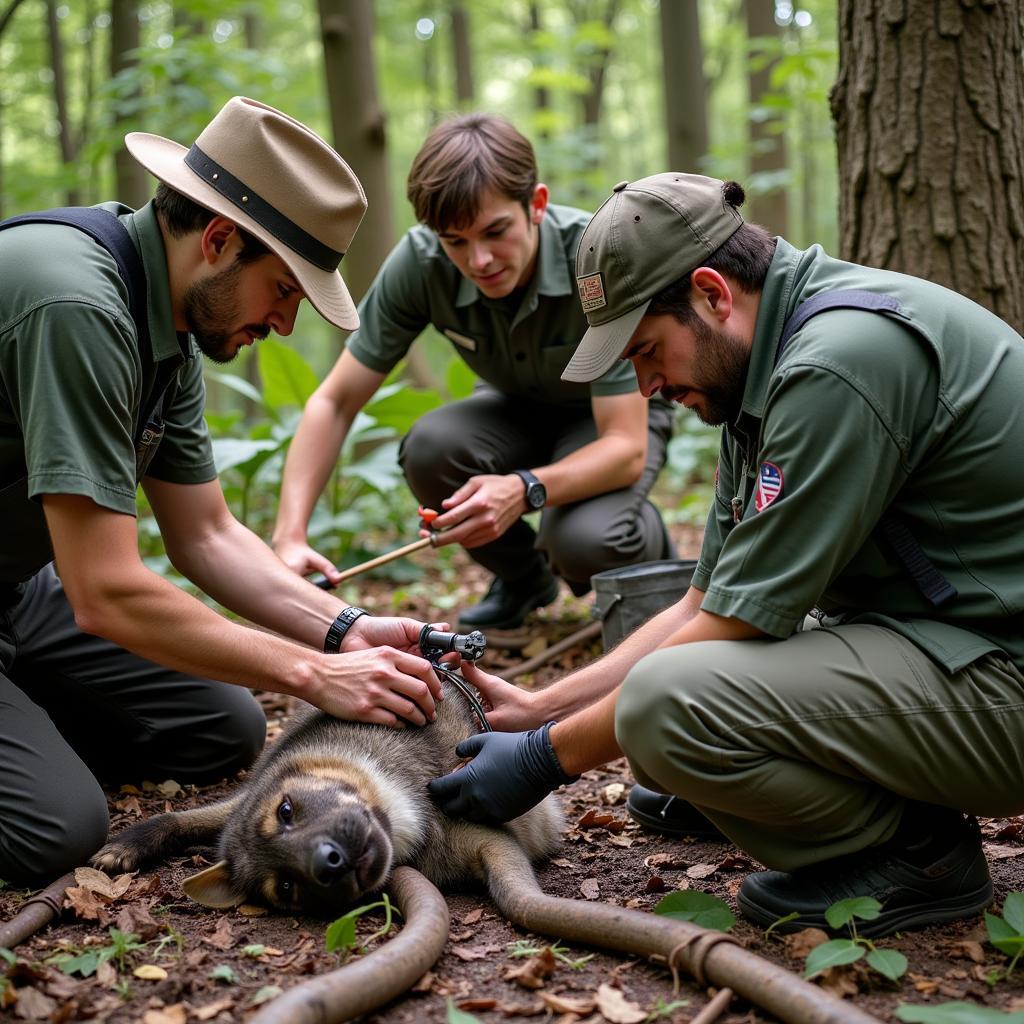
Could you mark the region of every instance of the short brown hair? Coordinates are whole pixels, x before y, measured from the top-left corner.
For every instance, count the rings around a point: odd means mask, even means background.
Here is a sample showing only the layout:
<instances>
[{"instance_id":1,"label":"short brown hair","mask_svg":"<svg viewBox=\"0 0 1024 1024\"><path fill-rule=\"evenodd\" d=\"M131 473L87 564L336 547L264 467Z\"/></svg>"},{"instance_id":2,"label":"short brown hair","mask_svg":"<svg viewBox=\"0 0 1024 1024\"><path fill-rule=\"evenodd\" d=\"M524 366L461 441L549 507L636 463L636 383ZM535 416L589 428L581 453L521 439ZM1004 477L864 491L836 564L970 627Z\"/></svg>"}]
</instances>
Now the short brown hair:
<instances>
[{"instance_id":1,"label":"short brown hair","mask_svg":"<svg viewBox=\"0 0 1024 1024\"><path fill-rule=\"evenodd\" d=\"M164 182L159 182L153 200L153 206L165 225L168 232L173 238L180 238L197 231L203 231L216 214L175 190ZM236 225L242 246L236 258L240 264L250 263L270 253L270 249L255 237Z\"/></svg>"},{"instance_id":2,"label":"short brown hair","mask_svg":"<svg viewBox=\"0 0 1024 1024\"><path fill-rule=\"evenodd\" d=\"M475 113L452 118L441 123L430 133L414 159L407 181L407 195L418 220L437 231L453 228L465 228L478 214L482 194L489 189L521 203L527 212L537 184L538 175L535 154L531 144L509 121L494 115Z\"/></svg>"},{"instance_id":3,"label":"short brown hair","mask_svg":"<svg viewBox=\"0 0 1024 1024\"><path fill-rule=\"evenodd\" d=\"M777 244L777 238L759 225L745 221L730 237L701 264L717 271L735 281L744 292L753 293L762 290ZM678 279L652 298L645 315L650 316L672 315L682 324L692 324L696 315L690 301L692 271ZM742 204L745 198L742 188L734 182L727 182L725 188L725 200L736 208Z\"/></svg>"}]
</instances>

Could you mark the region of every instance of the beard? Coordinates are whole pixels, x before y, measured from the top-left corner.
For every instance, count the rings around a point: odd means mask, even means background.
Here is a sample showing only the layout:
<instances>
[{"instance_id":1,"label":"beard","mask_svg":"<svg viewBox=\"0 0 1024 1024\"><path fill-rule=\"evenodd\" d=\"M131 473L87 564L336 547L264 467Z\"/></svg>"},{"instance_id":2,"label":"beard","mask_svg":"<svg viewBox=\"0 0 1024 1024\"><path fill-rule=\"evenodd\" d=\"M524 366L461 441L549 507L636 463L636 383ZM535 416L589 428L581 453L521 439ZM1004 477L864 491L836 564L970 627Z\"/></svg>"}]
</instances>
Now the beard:
<instances>
[{"instance_id":1,"label":"beard","mask_svg":"<svg viewBox=\"0 0 1024 1024\"><path fill-rule=\"evenodd\" d=\"M741 408L749 361L749 350L730 334L715 330L697 316L688 325L694 333L694 384L690 387L665 387L660 393L670 401L683 395L688 391L699 391L703 397L703 403L694 406L693 411L705 425L718 426L735 421Z\"/></svg>"},{"instance_id":2,"label":"beard","mask_svg":"<svg viewBox=\"0 0 1024 1024\"><path fill-rule=\"evenodd\" d=\"M245 265L236 259L230 266L213 277L190 284L184 293L183 300L186 323L199 348L208 359L221 364L229 363L236 357L241 346L230 339L244 329L258 338L267 337L271 328L266 324L252 324L235 327L230 325L237 323L240 316L239 279Z\"/></svg>"}]
</instances>

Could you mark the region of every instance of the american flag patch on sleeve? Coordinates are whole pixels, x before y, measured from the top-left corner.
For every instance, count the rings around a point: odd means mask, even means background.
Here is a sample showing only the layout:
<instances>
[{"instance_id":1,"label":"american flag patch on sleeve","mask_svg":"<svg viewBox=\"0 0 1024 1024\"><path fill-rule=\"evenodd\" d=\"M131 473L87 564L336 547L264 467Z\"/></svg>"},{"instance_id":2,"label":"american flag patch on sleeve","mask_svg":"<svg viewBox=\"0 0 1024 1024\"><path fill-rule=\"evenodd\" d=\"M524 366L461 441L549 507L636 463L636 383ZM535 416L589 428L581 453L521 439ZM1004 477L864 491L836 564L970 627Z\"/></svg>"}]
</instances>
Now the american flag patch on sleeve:
<instances>
[{"instance_id":1,"label":"american flag patch on sleeve","mask_svg":"<svg viewBox=\"0 0 1024 1024\"><path fill-rule=\"evenodd\" d=\"M774 464L770 462L763 462L760 467L755 498L755 507L757 512L763 511L767 507L781 494L783 483L782 471Z\"/></svg>"}]
</instances>

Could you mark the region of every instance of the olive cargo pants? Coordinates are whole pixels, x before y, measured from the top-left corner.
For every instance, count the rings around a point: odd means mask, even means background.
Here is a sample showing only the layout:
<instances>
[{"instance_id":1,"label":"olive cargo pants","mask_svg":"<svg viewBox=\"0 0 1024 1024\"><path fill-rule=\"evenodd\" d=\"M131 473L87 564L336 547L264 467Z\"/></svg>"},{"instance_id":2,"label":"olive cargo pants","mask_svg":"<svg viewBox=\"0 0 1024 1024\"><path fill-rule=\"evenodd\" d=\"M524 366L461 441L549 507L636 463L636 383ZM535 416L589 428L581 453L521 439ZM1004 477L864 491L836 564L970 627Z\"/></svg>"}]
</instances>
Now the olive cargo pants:
<instances>
[{"instance_id":1,"label":"olive cargo pants","mask_svg":"<svg viewBox=\"0 0 1024 1024\"><path fill-rule=\"evenodd\" d=\"M470 397L436 408L417 421L402 442L399 459L412 492L422 504L434 508L476 474L505 474L517 469L529 469L556 461L596 439L596 427L590 409L522 400L485 385L478 385ZM573 504L543 510L538 534L521 518L495 542L467 551L474 560L503 580L514 582L542 571L544 553L553 572L566 580L577 594L587 593L594 572L675 555L658 511L646 498L664 463L672 428L672 410L662 403L652 403L649 409L647 459L640 479L630 487L604 493Z\"/></svg>"},{"instance_id":2,"label":"olive cargo pants","mask_svg":"<svg viewBox=\"0 0 1024 1024\"><path fill-rule=\"evenodd\" d=\"M946 806L977 815L1002 816L1024 812L1024 675L1007 657L988 655L954 674L948 673L905 638L879 625L852 624L801 631L786 640L696 643L657 651L639 661L624 680L616 710L616 736L640 784L689 800L717 824L728 837L771 869L787 871L880 844L893 835L907 800Z\"/></svg>"},{"instance_id":3,"label":"olive cargo pants","mask_svg":"<svg viewBox=\"0 0 1024 1024\"><path fill-rule=\"evenodd\" d=\"M107 803L96 776L115 782L172 779L182 782L216 781L249 765L264 744L266 722L260 706L244 688L183 675L144 660L100 638L80 631L51 565L23 584L0 586L0 879L10 882L49 881L84 862L104 842L108 824Z\"/></svg>"}]
</instances>

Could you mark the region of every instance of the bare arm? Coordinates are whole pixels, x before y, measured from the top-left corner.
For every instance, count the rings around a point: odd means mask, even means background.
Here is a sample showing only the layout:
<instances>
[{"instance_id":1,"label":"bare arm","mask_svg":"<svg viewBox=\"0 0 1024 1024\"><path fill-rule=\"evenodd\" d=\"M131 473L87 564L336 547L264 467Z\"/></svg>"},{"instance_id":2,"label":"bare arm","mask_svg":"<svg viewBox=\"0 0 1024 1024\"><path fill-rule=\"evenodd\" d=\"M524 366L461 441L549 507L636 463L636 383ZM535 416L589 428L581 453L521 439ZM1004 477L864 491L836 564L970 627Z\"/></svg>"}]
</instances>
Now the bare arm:
<instances>
[{"instance_id":1,"label":"bare arm","mask_svg":"<svg viewBox=\"0 0 1024 1024\"><path fill-rule=\"evenodd\" d=\"M637 391L630 394L593 398L592 405L597 431L597 438L554 463L540 467L516 467L532 470L545 486L549 505L557 507L632 485L640 477L646 460L648 409L647 401ZM444 511L433 524L435 529L445 531L439 538L439 543L460 543L468 549L486 544L501 536L527 511L523 480L511 474L481 474L474 477L442 503Z\"/></svg>"},{"instance_id":2,"label":"bare arm","mask_svg":"<svg viewBox=\"0 0 1024 1024\"><path fill-rule=\"evenodd\" d=\"M271 542L282 561L295 572L303 576L313 571L321 571L334 583L339 572L328 560L307 545L307 528L316 501L326 486L355 417L377 391L386 376L364 366L346 348L328 375L308 400L285 462L278 515Z\"/></svg>"},{"instance_id":3,"label":"bare arm","mask_svg":"<svg viewBox=\"0 0 1024 1024\"><path fill-rule=\"evenodd\" d=\"M298 696L339 717L395 725L401 717L420 725L432 713L435 684L427 661L405 650L389 647L358 651L358 636L343 655L325 655L318 650L329 623L344 605L289 573L253 535L251 544L232 530L229 535L243 545L243 559L220 564L208 541L209 523L206 518L220 488L214 483L189 487L165 484L146 488L155 499L154 510L168 518L168 497L188 490L197 502L171 513L171 548L179 558L183 545L179 533L191 519L203 554L185 558L185 568L211 580L229 597L248 587L254 593L250 603L258 621L272 618L270 607L279 600L275 586L305 588L312 596L287 595L280 619L291 621L303 639L316 644L317 649L231 622L148 569L139 558L135 518L102 508L82 495L46 495L43 502L60 575L79 626L148 659L182 672ZM419 625L409 620L368 620L376 625L409 622L401 631L409 647ZM234 574L238 580L217 585L218 563L220 575ZM313 626L302 621L307 610Z\"/></svg>"}]
</instances>

